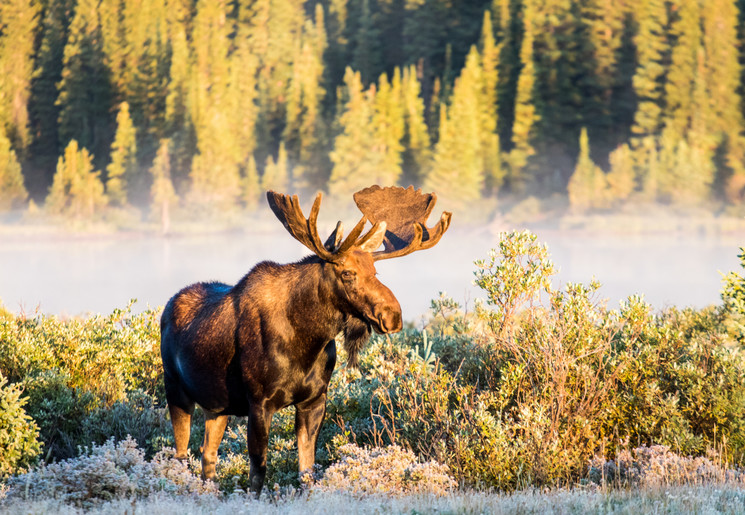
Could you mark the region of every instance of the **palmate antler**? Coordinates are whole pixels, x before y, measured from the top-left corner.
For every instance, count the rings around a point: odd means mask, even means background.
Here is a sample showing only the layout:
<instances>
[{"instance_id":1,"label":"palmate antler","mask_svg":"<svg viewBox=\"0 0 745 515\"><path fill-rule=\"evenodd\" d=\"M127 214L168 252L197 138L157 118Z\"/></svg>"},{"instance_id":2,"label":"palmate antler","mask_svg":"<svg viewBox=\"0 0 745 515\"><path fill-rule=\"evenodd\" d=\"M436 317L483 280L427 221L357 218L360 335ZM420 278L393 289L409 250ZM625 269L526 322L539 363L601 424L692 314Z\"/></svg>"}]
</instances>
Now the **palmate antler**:
<instances>
[{"instance_id":1,"label":"palmate antler","mask_svg":"<svg viewBox=\"0 0 745 515\"><path fill-rule=\"evenodd\" d=\"M413 188L390 187L382 188L376 185L362 190L354 194L354 200L364 216L342 242L342 229L340 221L326 242L322 243L317 230L317 219L322 197L321 193L317 194L308 218L302 213L297 195L291 196L271 191L267 192L267 199L272 210L290 234L321 258L331 262L336 261L345 253L354 248L371 253L375 260L389 259L406 255L418 250L431 248L437 243L450 225L451 212L443 212L437 226L426 228L426 221L436 202L436 193L425 194ZM361 235L368 218L373 225L365 235ZM383 243L385 250L373 252Z\"/></svg>"},{"instance_id":2,"label":"palmate antler","mask_svg":"<svg viewBox=\"0 0 745 515\"><path fill-rule=\"evenodd\" d=\"M372 223L384 221L388 224L383 242L385 250L372 253L375 260L387 259L406 255L416 251L433 247L447 230L450 224L452 213L444 211L439 221L433 228L426 228L426 220L435 206L437 197L435 193L423 194L421 189L416 190L411 186L407 188L397 187L382 188L376 185L364 189L354 194L355 203L365 216Z\"/></svg>"},{"instance_id":3,"label":"palmate antler","mask_svg":"<svg viewBox=\"0 0 745 515\"><path fill-rule=\"evenodd\" d=\"M271 191L267 191L268 202L273 212L292 236L325 261L333 262L338 260L342 255L354 247L367 251L372 251L381 245L386 229L386 221L375 222L372 227L364 236L360 237L367 221L364 215L345 239L340 242L342 229L340 222L326 243L322 243L317 230L317 219L322 197L320 191L316 196L308 218L302 212L297 195L291 196Z\"/></svg>"}]
</instances>

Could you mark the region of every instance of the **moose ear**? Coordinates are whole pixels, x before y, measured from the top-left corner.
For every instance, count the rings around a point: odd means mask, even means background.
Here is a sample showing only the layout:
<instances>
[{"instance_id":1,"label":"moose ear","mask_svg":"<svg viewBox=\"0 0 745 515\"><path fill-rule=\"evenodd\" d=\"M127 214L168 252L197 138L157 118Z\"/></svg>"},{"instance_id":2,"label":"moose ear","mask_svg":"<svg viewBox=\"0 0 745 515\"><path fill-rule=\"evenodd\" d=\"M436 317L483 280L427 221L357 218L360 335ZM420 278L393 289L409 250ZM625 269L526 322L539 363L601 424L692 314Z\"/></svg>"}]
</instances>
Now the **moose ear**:
<instances>
[{"instance_id":1,"label":"moose ear","mask_svg":"<svg viewBox=\"0 0 745 515\"><path fill-rule=\"evenodd\" d=\"M343 232L343 225L341 221L338 221L336 226L334 230L327 239L324 243L324 247L330 252L334 252L338 249L342 242Z\"/></svg>"},{"instance_id":2,"label":"moose ear","mask_svg":"<svg viewBox=\"0 0 745 515\"><path fill-rule=\"evenodd\" d=\"M372 252L378 249L382 244L386 234L387 226L386 222L379 222L373 226L369 233L364 236L357 246L358 249L365 252Z\"/></svg>"}]
</instances>

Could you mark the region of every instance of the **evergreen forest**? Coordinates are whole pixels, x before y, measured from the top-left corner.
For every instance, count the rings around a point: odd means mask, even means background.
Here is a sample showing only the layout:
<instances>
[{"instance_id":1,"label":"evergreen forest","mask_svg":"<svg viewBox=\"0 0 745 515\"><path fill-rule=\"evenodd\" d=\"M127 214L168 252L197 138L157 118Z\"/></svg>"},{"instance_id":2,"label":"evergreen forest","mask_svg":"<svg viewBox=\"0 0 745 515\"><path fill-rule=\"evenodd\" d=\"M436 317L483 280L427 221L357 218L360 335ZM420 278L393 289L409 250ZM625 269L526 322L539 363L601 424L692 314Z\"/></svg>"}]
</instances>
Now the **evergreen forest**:
<instances>
[{"instance_id":1,"label":"evergreen forest","mask_svg":"<svg viewBox=\"0 0 745 515\"><path fill-rule=\"evenodd\" d=\"M164 216L177 205L199 213L255 210L265 189L309 194L319 190L340 199L371 183L413 185L434 191L453 205L465 206L502 197L562 196L574 212L583 213L653 202L679 206L739 212L745 196L745 120L743 116L745 0L319 0L0 0L0 211L22 211L40 205L47 214L84 220L118 208Z\"/></svg>"}]
</instances>

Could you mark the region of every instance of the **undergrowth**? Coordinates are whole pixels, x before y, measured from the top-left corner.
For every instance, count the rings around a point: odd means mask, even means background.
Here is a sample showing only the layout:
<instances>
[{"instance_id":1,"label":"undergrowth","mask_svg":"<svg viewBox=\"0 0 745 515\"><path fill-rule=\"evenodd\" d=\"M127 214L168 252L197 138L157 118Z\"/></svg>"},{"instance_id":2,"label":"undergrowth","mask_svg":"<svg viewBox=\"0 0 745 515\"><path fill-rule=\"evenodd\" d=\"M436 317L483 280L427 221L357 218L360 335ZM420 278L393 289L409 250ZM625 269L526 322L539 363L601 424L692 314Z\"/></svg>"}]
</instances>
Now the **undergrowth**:
<instances>
[{"instance_id":1,"label":"undergrowth","mask_svg":"<svg viewBox=\"0 0 745 515\"><path fill-rule=\"evenodd\" d=\"M476 263L475 281L486 298L468 313L444 293L432 302L432 314L426 326L387 336L374 336L362 354L358 370L338 365L329 388L327 416L319 437L316 481L309 487L319 492L425 492L447 494L455 488L493 488L501 490L592 485L702 484L708 481L740 483L745 450L745 361L742 350L745 314L745 280L736 272L725 276L721 305L698 310L672 308L656 313L639 295L626 299L616 311L599 299L599 283L553 286L554 268L547 250L528 232L505 233L487 258ZM38 500L50 496L80 507L121 498L187 491L229 495L247 488L246 420L232 417L221 447L217 482L213 490L190 478L199 473L198 448L204 433L199 409L194 419L188 464L169 459L172 436L164 399L159 349L158 310L133 315L129 308L104 316L65 320L45 315L17 316L0 311L0 378L0 460L0 497ZM270 434L267 483L269 493L299 488L292 408L275 414Z\"/></svg>"}]
</instances>

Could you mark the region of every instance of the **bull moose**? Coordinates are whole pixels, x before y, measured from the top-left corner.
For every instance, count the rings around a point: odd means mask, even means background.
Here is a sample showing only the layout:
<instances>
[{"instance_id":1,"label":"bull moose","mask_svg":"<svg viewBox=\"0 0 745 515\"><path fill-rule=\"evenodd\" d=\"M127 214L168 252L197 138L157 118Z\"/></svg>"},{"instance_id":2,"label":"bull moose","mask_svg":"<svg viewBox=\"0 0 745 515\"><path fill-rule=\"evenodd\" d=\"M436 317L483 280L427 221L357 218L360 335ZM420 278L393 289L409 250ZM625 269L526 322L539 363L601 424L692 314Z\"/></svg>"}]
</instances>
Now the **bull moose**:
<instances>
[{"instance_id":1,"label":"bull moose","mask_svg":"<svg viewBox=\"0 0 745 515\"><path fill-rule=\"evenodd\" d=\"M173 426L177 459L186 458L192 414L197 403L205 412L205 432L202 450L202 479L215 479L217 451L230 415L248 417L249 486L258 498L265 478L268 436L272 414L285 407L295 405L295 425L301 474L314 466L316 442L326 409L327 388L336 362L335 337L342 332L350 366L356 365L358 353L373 329L382 335L402 330L401 307L392 292L376 278L374 262L433 247L449 227L452 213L444 212L436 225L427 229L426 221L435 204L437 196L409 188L372 186L356 193L353 198L364 216L344 240L340 221L325 243L318 237L317 221L322 195L318 193L306 220L297 197L267 191L268 204L290 234L314 253L294 264L259 263L234 286L216 282L197 283L184 288L168 301L161 317L161 348L167 402ZM373 226L363 235L368 219Z\"/></svg>"}]
</instances>

